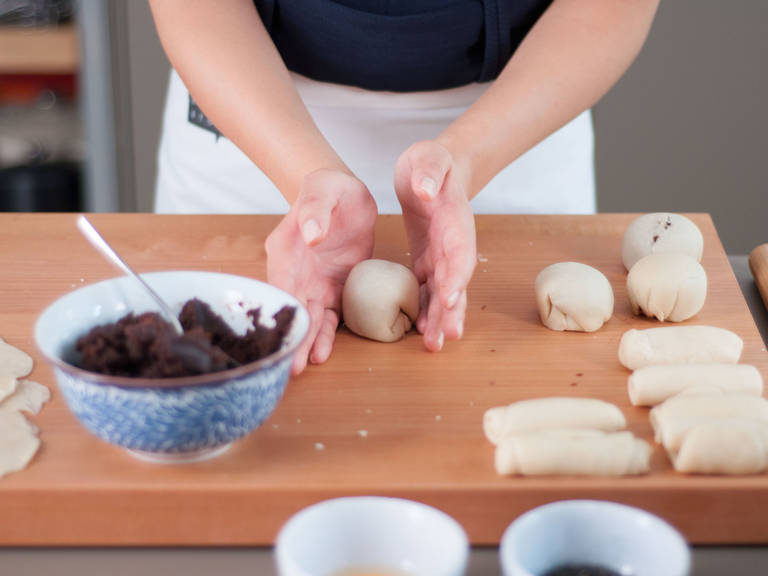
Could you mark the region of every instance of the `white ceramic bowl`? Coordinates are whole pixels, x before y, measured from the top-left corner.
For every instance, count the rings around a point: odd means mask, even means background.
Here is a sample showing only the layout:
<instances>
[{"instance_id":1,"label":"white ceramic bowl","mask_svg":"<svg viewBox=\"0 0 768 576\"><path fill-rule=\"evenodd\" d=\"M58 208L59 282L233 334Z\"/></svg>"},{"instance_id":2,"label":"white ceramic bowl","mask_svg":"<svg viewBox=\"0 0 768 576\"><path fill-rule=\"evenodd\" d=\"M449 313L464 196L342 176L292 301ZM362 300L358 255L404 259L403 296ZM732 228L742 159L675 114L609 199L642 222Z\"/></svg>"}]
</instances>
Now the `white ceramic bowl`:
<instances>
[{"instance_id":1,"label":"white ceramic bowl","mask_svg":"<svg viewBox=\"0 0 768 576\"><path fill-rule=\"evenodd\" d=\"M460 576L465 573L468 555L468 539L462 527L450 516L430 506L409 500L381 497L350 497L324 501L300 511L285 524L278 535L276 547L276 559L279 575L284 576L329 576L345 573L351 574L360 573L423 576Z\"/></svg>"},{"instance_id":2,"label":"white ceramic bowl","mask_svg":"<svg viewBox=\"0 0 768 576\"><path fill-rule=\"evenodd\" d=\"M293 354L307 332L309 322L306 310L290 295L268 284L250 278L218 273L194 271L169 271L141 275L177 313L188 299L197 298L207 303L238 333L243 334L252 324L247 311L261 306L261 322L268 324L275 312L285 305L295 306L297 310L290 330L281 349L263 359L225 371L188 377L159 379L118 377L96 374L76 367L75 342L93 327L115 321L130 312L139 313L156 310L156 305L133 278L120 277L85 286L61 297L44 310L36 323L35 336L38 347L52 366L60 389L70 409L86 428L101 439L129 450L131 454L145 460L170 463L196 461L220 454L234 441L255 429L271 414L281 397L289 376Z\"/></svg>"},{"instance_id":3,"label":"white ceramic bowl","mask_svg":"<svg viewBox=\"0 0 768 576\"><path fill-rule=\"evenodd\" d=\"M568 564L585 564L598 565L627 576L688 576L690 568L690 553L684 539L672 526L656 516L637 508L610 502L587 500L569 500L541 506L522 515L509 526L502 537L500 552L501 565L504 576L540 576L557 567Z\"/></svg>"}]
</instances>

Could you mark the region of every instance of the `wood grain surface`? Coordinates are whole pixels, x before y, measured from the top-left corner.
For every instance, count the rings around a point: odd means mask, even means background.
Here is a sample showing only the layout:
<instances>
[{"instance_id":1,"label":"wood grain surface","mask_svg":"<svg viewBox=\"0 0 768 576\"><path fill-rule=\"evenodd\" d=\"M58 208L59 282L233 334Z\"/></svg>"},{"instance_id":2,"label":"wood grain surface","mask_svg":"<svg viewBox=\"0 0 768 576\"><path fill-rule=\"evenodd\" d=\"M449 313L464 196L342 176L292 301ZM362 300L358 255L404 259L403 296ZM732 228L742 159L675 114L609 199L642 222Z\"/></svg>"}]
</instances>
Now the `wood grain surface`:
<instances>
[{"instance_id":1,"label":"wood grain surface","mask_svg":"<svg viewBox=\"0 0 768 576\"><path fill-rule=\"evenodd\" d=\"M0 336L31 354L37 362L31 378L50 386L54 398L34 420L41 429L42 448L27 470L0 479L0 545L129 546L270 544L289 515L318 500L345 495L371 494L407 497L435 505L457 518L475 544L497 544L504 528L522 512L549 501L574 498L608 499L639 506L670 520L693 543L768 543L768 477L693 477L676 474L658 446L653 453L651 475L629 478L520 478L496 476L493 467L493 448L484 438L480 421L486 408L522 399L551 395L597 397L619 405L634 433L651 440L647 409L631 407L626 392L627 371L617 361L617 344L625 329L658 326L657 321L631 316L619 244L632 215L564 216L477 216L479 262L470 289L464 340L448 343L442 353L428 354L415 332L393 345L363 340L341 328L331 360L293 379L275 413L264 425L214 461L169 467L144 463L88 434L69 412L33 342L33 325L42 308L64 293L117 274L75 231L75 215L1 214L0 219ZM93 223L136 270L201 269L265 278L264 240L278 218L265 216L92 215ZM557 333L544 328L538 320L533 294L534 277L549 263L568 260L584 262L600 269L612 283L616 302L614 317L597 333ZM708 299L702 311L685 324L713 324L737 332L746 342L742 362L754 364L768 378L768 358L709 215L692 215L705 237L703 265L709 276ZM405 263L409 260L400 217L384 216L378 221L376 256Z\"/></svg>"},{"instance_id":2,"label":"wood grain surface","mask_svg":"<svg viewBox=\"0 0 768 576\"><path fill-rule=\"evenodd\" d=\"M752 251L749 258L750 269L764 304L768 310L768 244L761 244Z\"/></svg>"}]
</instances>

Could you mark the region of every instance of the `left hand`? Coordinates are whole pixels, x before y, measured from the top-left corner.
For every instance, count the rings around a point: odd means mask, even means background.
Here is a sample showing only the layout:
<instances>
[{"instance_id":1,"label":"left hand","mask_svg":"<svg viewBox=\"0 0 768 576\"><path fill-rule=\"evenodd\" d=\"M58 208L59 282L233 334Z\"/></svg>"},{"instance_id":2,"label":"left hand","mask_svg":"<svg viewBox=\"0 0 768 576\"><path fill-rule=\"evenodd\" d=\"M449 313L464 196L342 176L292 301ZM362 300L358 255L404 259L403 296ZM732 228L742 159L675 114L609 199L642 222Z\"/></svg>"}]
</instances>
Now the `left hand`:
<instances>
[{"instance_id":1,"label":"left hand","mask_svg":"<svg viewBox=\"0 0 768 576\"><path fill-rule=\"evenodd\" d=\"M377 213L376 204L365 185L352 175L338 170L323 169L311 173L304 178L299 195L289 212L267 238L265 246L267 254L267 276L270 283L294 295L308 310L310 322L308 334L294 355L292 373L297 374L303 371L308 361L318 364L325 362L330 356L340 315L343 286L350 271L358 262L370 258L374 242L374 229Z\"/></svg>"},{"instance_id":2,"label":"left hand","mask_svg":"<svg viewBox=\"0 0 768 576\"><path fill-rule=\"evenodd\" d=\"M442 349L445 339L457 339L462 337L467 301L466 291L476 263L476 237L473 213L467 196L470 179L469 163L459 163L444 146L435 141L423 141L413 145L400 156L395 169L395 189L402 209L414 270L420 285L420 311L415 326L423 335L426 348L432 352Z\"/></svg>"}]
</instances>

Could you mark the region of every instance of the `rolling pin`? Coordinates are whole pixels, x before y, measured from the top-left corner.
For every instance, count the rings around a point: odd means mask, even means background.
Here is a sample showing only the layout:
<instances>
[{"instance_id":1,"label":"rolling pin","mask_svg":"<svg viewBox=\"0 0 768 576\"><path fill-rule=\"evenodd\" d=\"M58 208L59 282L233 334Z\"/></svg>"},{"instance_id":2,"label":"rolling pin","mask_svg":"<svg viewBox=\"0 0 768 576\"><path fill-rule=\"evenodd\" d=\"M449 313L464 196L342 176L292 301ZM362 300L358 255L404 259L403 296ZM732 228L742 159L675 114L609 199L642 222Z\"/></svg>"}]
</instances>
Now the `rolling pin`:
<instances>
[{"instance_id":1,"label":"rolling pin","mask_svg":"<svg viewBox=\"0 0 768 576\"><path fill-rule=\"evenodd\" d=\"M751 271L760 293L765 306L768 310L768 244L762 244L753 250L749 257L749 262Z\"/></svg>"}]
</instances>

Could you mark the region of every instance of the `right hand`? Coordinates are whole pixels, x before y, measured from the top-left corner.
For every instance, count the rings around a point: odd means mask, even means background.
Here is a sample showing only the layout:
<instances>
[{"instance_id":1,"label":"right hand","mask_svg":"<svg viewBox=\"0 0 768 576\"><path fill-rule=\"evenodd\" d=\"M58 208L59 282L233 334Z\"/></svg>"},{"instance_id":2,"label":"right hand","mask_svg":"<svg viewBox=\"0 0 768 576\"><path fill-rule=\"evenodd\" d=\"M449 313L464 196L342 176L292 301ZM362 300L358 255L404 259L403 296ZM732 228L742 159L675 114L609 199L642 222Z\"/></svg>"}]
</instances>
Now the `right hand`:
<instances>
[{"instance_id":1,"label":"right hand","mask_svg":"<svg viewBox=\"0 0 768 576\"><path fill-rule=\"evenodd\" d=\"M319 364L325 362L330 355L340 317L343 286L351 269L358 263L371 257L374 243L374 229L377 213L376 204L365 185L355 177L343 171L322 169L308 174L303 181L299 194L291 209L266 240L268 282L294 295L308 309L310 326L306 337L296 352L292 368L293 375L302 372L308 361Z\"/></svg>"},{"instance_id":2,"label":"right hand","mask_svg":"<svg viewBox=\"0 0 768 576\"><path fill-rule=\"evenodd\" d=\"M476 236L473 212L467 194L471 177L468 162L457 162L449 151L437 141L422 141L414 144L401 155L395 168L395 188L401 206L415 274L420 284L421 304L416 324L417 330L422 333L426 349L436 352L443 347L444 339L457 339L462 337L464 320L467 304L467 288L474 270L476 259Z\"/></svg>"}]
</instances>

